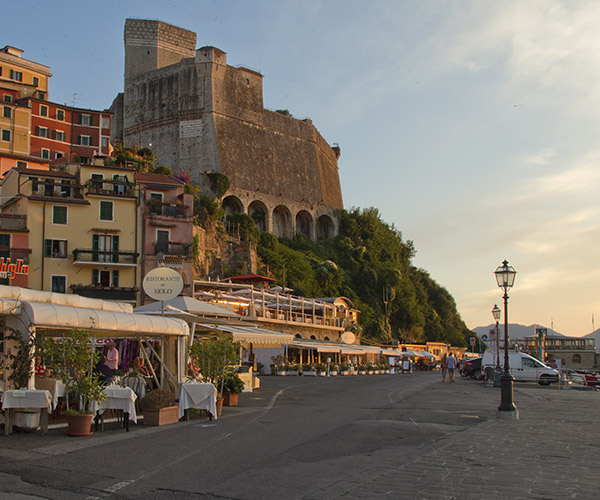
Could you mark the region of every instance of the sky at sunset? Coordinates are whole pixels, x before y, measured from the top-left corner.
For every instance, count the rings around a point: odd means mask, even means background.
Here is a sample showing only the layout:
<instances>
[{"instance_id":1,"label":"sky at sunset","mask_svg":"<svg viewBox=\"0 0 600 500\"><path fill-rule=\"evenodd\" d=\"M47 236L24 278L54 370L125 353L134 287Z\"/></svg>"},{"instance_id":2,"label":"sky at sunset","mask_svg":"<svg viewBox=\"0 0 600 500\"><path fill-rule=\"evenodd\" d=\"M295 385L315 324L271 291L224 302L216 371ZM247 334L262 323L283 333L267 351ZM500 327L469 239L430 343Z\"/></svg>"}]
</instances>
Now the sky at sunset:
<instances>
[{"instance_id":1,"label":"sky at sunset","mask_svg":"<svg viewBox=\"0 0 600 500\"><path fill-rule=\"evenodd\" d=\"M342 151L339 166L345 207L378 207L384 220L401 231L405 239L414 241L417 253L413 261L455 297L460 314L470 328L492 323L491 307L503 299L492 272L505 259L518 270L515 286L510 292L510 322L547 325L566 335L580 336L591 332L593 313L600 328L600 195L600 30L600 2L544 0L411 1L393 0L254 0L106 1L94 3L67 0L59 3L26 1L11 4L10 22L3 23L0 46L12 45L25 51L22 57L51 67L50 101L86 108L107 109L123 86L123 30L126 17L160 20L197 32L197 47L213 45L227 52L228 64L254 69L264 74L264 105L270 109L287 109L297 118L309 117L328 143L339 143Z\"/></svg>"}]
</instances>

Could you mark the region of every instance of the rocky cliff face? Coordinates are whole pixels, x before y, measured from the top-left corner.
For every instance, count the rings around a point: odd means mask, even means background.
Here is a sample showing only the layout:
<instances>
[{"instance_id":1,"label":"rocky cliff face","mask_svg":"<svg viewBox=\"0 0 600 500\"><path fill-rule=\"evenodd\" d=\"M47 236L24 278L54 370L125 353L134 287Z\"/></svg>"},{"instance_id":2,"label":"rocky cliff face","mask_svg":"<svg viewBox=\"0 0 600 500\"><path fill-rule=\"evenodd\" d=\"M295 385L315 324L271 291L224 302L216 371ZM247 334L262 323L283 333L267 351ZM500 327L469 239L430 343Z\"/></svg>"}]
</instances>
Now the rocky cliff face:
<instances>
[{"instance_id":1,"label":"rocky cliff face","mask_svg":"<svg viewBox=\"0 0 600 500\"><path fill-rule=\"evenodd\" d=\"M194 226L194 236L196 253L194 265L194 279L204 280L208 279L217 280L240 274L255 273L257 269L257 258L255 249L248 243L241 241L233 229L229 234L213 224L206 224L206 227Z\"/></svg>"}]
</instances>

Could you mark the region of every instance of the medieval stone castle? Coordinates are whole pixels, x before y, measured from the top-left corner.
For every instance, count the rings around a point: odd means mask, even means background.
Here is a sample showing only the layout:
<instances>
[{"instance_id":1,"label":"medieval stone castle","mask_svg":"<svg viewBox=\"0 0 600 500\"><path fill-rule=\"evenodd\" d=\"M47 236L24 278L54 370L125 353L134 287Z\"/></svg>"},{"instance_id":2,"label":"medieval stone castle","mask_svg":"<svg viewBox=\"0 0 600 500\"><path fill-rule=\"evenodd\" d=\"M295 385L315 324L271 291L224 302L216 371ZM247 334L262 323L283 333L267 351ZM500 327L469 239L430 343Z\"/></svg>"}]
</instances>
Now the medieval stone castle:
<instances>
[{"instance_id":1,"label":"medieval stone castle","mask_svg":"<svg viewBox=\"0 0 600 500\"><path fill-rule=\"evenodd\" d=\"M229 177L231 185L223 200L223 207L230 212L240 212L253 216L262 230L271 232L279 237L291 237L298 232L312 238L334 236L337 231L336 209L343 208L337 161L340 155L340 147L332 147L322 137L309 119L299 120L285 114L263 108L262 74L248 68L227 66L225 51L208 46L196 49L196 33L158 21L127 19L124 32L125 56L124 93L118 95L111 108L114 117L111 134L114 142L152 148L161 165L188 171L192 180L206 191L210 190L206 173L219 172Z\"/></svg>"}]
</instances>

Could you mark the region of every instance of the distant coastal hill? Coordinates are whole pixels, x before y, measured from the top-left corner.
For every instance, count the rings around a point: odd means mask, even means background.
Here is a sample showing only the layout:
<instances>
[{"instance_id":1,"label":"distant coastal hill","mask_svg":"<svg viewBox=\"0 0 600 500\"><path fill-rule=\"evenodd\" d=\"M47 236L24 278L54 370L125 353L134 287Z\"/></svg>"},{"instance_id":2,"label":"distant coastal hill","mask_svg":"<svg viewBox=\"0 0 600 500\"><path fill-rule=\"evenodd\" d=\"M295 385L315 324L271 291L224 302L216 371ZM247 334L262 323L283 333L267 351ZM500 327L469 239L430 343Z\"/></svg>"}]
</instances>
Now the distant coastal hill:
<instances>
[{"instance_id":1,"label":"distant coastal hill","mask_svg":"<svg viewBox=\"0 0 600 500\"><path fill-rule=\"evenodd\" d=\"M536 327L547 328L547 335L552 336L562 337L566 336L543 325L529 325L529 326L518 324L509 324L508 332L511 339L522 339L534 336ZM480 326L473 329L473 330L480 339L482 335L489 335L489 331L495 329L495 324L491 324L487 326ZM500 327L500 335L504 335L504 326L501 322Z\"/></svg>"}]
</instances>

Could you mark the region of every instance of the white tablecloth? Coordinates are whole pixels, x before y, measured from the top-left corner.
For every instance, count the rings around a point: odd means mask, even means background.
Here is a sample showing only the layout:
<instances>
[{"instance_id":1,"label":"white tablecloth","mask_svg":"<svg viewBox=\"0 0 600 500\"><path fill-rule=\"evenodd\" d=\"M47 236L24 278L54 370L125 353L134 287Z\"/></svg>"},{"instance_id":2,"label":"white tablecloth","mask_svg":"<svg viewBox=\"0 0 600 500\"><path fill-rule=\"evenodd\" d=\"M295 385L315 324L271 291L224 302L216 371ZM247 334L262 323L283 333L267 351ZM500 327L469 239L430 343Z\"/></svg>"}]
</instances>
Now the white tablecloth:
<instances>
[{"instance_id":1,"label":"white tablecloth","mask_svg":"<svg viewBox=\"0 0 600 500\"><path fill-rule=\"evenodd\" d=\"M47 409L48 411L52 411L52 397L50 392L46 390L9 390L4 392L2 405L2 409L19 408L34 408Z\"/></svg>"},{"instance_id":2,"label":"white tablecloth","mask_svg":"<svg viewBox=\"0 0 600 500\"><path fill-rule=\"evenodd\" d=\"M97 410L102 414L107 409L118 409L123 411L129 413L129 417L133 422L137 423L137 416L135 408L136 395L132 389L128 387L108 387L103 390L106 397L105 402L99 403L96 401L92 401L90 405L90 410L95 413Z\"/></svg>"},{"instance_id":3,"label":"white tablecloth","mask_svg":"<svg viewBox=\"0 0 600 500\"><path fill-rule=\"evenodd\" d=\"M41 431L43 436L47 432L48 418L48 412L52 412L52 397L49 391L45 390L8 390L3 393L2 409L5 410L6 417L5 424L5 435L9 435L12 432L13 422L12 414L14 413L14 409L35 408L41 410Z\"/></svg>"},{"instance_id":4,"label":"white tablecloth","mask_svg":"<svg viewBox=\"0 0 600 500\"><path fill-rule=\"evenodd\" d=\"M213 384L209 383L197 383L193 382L179 384L178 394L179 404L179 418L183 418L185 410L191 408L208 410L215 420L217 417L216 406L217 390Z\"/></svg>"},{"instance_id":5,"label":"white tablecloth","mask_svg":"<svg viewBox=\"0 0 600 500\"><path fill-rule=\"evenodd\" d=\"M36 388L42 390L46 390L50 392L52 397L52 408L56 409L58 402L58 398L66 396L66 392L65 385L59 380L48 378L36 378L35 382Z\"/></svg>"}]
</instances>

